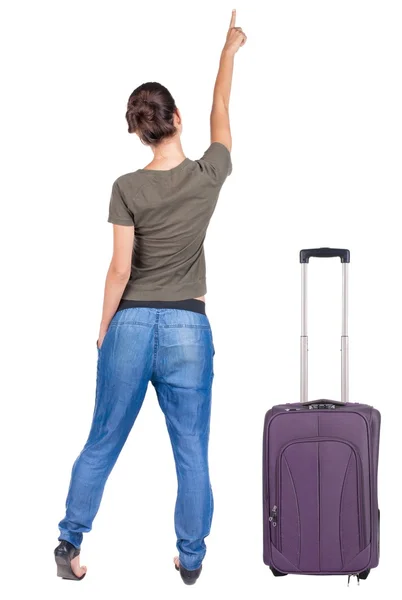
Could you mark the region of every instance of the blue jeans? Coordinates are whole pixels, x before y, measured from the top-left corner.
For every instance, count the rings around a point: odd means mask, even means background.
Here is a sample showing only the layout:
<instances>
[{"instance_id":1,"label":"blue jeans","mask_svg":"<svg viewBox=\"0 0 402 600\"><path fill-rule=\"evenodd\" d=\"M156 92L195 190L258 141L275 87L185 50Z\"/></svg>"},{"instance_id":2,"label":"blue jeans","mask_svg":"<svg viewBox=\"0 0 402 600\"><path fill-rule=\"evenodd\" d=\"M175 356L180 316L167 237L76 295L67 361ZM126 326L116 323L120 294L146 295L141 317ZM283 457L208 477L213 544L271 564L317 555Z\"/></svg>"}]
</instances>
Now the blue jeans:
<instances>
[{"instance_id":1,"label":"blue jeans","mask_svg":"<svg viewBox=\"0 0 402 600\"><path fill-rule=\"evenodd\" d=\"M213 497L208 470L208 451L214 350L211 328L206 315L184 310L135 307L116 311L98 353L96 393L93 419L88 439L73 466L66 504L66 515L59 524L60 540L65 540L80 548L84 532L89 532L99 508L106 481L120 453L140 410L150 381L156 390L159 404L164 414L174 455L178 484L178 491L175 509L175 526L180 562L186 569L193 570L200 566L206 552L205 537L209 534L213 512Z\"/></svg>"}]
</instances>

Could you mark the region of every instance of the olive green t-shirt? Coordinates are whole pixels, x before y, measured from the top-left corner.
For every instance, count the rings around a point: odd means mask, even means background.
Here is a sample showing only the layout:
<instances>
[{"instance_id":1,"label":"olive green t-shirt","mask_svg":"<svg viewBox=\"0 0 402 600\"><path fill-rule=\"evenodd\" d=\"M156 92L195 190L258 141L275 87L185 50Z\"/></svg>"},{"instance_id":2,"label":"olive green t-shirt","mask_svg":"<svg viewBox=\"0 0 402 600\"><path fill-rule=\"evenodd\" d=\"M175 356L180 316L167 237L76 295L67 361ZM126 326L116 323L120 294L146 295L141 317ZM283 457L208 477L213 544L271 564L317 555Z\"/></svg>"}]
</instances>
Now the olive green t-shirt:
<instances>
[{"instance_id":1,"label":"olive green t-shirt","mask_svg":"<svg viewBox=\"0 0 402 600\"><path fill-rule=\"evenodd\" d=\"M120 225L134 226L134 244L130 278L121 299L142 300L181 300L203 296L206 292L206 270L203 244L210 219L214 211L221 188L226 178L232 171L231 155L226 146L218 142L212 142L200 160L192 160L188 158L170 170L154 170L140 169L120 176L114 181L110 198L108 222Z\"/></svg>"}]
</instances>

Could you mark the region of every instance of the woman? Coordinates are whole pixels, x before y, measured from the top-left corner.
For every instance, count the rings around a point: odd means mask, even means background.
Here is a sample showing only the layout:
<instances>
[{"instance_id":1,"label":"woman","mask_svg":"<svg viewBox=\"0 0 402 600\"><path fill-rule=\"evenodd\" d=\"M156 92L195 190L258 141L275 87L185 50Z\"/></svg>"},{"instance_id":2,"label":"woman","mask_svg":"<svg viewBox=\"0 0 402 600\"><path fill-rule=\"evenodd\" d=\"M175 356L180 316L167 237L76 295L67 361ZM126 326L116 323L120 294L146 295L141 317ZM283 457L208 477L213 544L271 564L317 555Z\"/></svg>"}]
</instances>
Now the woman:
<instances>
[{"instance_id":1,"label":"woman","mask_svg":"<svg viewBox=\"0 0 402 600\"><path fill-rule=\"evenodd\" d=\"M193 161L184 155L180 139L182 124L181 116L170 93L159 83L146 83L134 90L129 99L126 115L129 133L136 133L142 142L150 146L155 157L145 168L120 176L113 182L108 221L113 223L114 237L113 255L106 280L102 319L97 344L98 354L95 408L88 440L74 464L66 504L66 515L59 524L59 546L54 550L58 576L69 579L83 579L87 568L79 565L79 556L83 533L90 531L100 504L105 484L140 410L149 382L154 385L161 408L165 415L175 460L178 483L175 522L179 555L173 560L185 584L194 584L200 574L206 550L204 538L209 535L213 511L213 499L208 470L208 447L214 350L210 325L205 312L206 283L203 244L208 224L214 210L221 187L231 171L231 138L228 109L235 53L247 40L241 28L235 26L235 11L233 11L215 85L211 115L211 143L201 159Z\"/></svg>"}]
</instances>

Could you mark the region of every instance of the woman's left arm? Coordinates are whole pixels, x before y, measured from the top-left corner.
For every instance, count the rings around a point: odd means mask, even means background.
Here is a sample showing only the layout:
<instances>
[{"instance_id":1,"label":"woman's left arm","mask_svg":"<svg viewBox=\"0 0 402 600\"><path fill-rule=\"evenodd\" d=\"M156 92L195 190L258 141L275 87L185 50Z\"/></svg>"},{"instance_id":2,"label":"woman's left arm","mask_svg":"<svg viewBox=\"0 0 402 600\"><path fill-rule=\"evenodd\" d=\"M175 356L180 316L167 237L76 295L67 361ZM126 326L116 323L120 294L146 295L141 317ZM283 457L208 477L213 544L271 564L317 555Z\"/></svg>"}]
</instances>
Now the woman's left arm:
<instances>
[{"instance_id":1,"label":"woman's left arm","mask_svg":"<svg viewBox=\"0 0 402 600\"><path fill-rule=\"evenodd\" d=\"M113 224L113 254L106 278L104 292L104 298L102 316L99 334L97 342L98 347L100 348L110 323L116 311L130 276L133 246L134 242L134 226L121 225Z\"/></svg>"}]
</instances>

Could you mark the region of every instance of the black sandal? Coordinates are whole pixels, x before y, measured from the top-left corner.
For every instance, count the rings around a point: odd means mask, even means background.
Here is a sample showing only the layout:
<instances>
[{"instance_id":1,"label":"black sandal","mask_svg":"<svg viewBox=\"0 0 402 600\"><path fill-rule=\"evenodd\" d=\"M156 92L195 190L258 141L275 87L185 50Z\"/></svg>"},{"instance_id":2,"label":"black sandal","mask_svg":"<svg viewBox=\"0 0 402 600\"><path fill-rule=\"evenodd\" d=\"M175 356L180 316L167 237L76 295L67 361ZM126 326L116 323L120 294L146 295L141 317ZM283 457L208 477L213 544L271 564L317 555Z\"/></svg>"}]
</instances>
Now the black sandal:
<instances>
[{"instance_id":1,"label":"black sandal","mask_svg":"<svg viewBox=\"0 0 402 600\"><path fill-rule=\"evenodd\" d=\"M64 579L75 580L81 580L86 576L86 572L80 577L76 576L71 567L71 560L80 554L80 549L73 546L69 541L61 540L59 545L55 548L54 553L57 566L57 576Z\"/></svg>"},{"instance_id":2,"label":"black sandal","mask_svg":"<svg viewBox=\"0 0 402 600\"><path fill-rule=\"evenodd\" d=\"M186 585L193 585L199 577L202 570L202 564L198 569L192 570L188 570L183 567L179 561L179 568L176 563L175 561L175 569L180 572L181 577L183 581Z\"/></svg>"}]
</instances>

